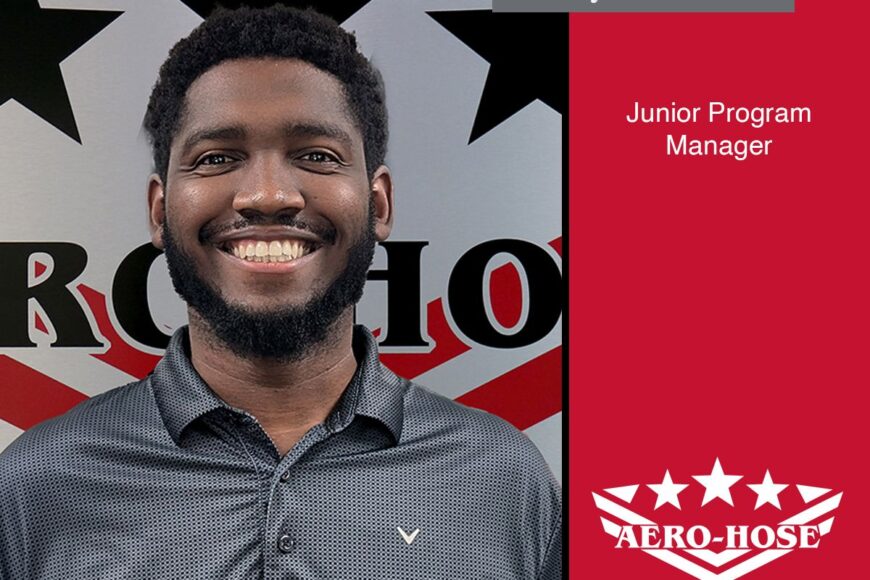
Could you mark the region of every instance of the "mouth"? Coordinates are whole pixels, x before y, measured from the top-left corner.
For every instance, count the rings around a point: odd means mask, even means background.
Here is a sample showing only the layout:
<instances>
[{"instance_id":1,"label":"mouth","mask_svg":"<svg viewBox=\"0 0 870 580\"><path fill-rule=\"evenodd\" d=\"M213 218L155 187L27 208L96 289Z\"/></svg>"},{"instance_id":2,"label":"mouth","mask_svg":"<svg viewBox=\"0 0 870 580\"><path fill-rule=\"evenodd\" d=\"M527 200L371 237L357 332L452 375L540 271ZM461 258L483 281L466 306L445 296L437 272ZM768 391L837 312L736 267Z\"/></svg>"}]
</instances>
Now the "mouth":
<instances>
[{"instance_id":1,"label":"mouth","mask_svg":"<svg viewBox=\"0 0 870 580\"><path fill-rule=\"evenodd\" d=\"M310 254L318 249L318 245L311 241L292 238L276 239L269 239L244 238L229 240L216 244L220 250L243 261L257 263L278 263L291 262Z\"/></svg>"}]
</instances>

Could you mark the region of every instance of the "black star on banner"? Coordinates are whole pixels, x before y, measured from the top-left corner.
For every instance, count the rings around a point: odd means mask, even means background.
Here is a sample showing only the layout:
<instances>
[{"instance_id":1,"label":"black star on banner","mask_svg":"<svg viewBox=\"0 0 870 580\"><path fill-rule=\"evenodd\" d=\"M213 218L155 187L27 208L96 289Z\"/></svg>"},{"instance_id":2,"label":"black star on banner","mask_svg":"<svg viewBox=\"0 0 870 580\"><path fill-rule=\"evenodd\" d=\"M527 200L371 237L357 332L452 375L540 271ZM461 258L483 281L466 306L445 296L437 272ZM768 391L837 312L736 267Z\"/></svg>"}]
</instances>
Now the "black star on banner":
<instances>
[{"instance_id":1,"label":"black star on banner","mask_svg":"<svg viewBox=\"0 0 870 580\"><path fill-rule=\"evenodd\" d=\"M346 20L371 0L290 0L278 2L274 0L182 0L182 2L203 18L207 17L213 10L218 5L231 9L237 8L243 5L255 8L270 7L278 3L288 6L303 8L311 7L320 12L328 15L340 23Z\"/></svg>"},{"instance_id":2,"label":"black star on banner","mask_svg":"<svg viewBox=\"0 0 870 580\"><path fill-rule=\"evenodd\" d=\"M37 0L4 0L0 13L0 106L13 99L79 143L81 140L60 68L60 62L78 49L119 16L123 12L61 9L41 9Z\"/></svg>"},{"instance_id":3,"label":"black star on banner","mask_svg":"<svg viewBox=\"0 0 870 580\"><path fill-rule=\"evenodd\" d=\"M485 60L490 61L490 68L469 140L469 144L495 127L537 99L564 115L567 104L567 88L568 20L566 14L544 13L533 14L517 13L494 13L489 10L443 11L427 13Z\"/></svg>"}]
</instances>

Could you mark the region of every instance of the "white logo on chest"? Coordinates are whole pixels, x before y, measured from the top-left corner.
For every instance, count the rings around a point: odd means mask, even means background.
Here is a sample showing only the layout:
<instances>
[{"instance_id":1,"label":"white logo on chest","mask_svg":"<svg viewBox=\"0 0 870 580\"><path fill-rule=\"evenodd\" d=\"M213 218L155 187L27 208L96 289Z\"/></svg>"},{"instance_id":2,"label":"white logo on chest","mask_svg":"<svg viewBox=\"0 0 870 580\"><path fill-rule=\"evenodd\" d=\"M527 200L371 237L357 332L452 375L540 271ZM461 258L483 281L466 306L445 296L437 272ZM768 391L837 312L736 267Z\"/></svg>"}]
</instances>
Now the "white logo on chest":
<instances>
[{"instance_id":1,"label":"white logo on chest","mask_svg":"<svg viewBox=\"0 0 870 580\"><path fill-rule=\"evenodd\" d=\"M401 527L396 527L399 533L406 544L410 545L416 538L420 531L420 528L416 529L412 532L410 534L404 531Z\"/></svg>"}]
</instances>

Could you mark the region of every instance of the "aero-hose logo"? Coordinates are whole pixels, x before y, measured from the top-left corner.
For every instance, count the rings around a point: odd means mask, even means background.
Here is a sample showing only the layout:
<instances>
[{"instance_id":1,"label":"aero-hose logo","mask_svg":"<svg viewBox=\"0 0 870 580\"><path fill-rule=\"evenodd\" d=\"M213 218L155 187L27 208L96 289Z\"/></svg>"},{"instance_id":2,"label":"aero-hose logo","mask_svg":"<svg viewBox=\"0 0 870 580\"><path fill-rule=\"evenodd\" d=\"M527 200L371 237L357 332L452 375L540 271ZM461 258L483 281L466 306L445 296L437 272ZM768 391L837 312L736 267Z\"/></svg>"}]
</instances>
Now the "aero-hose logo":
<instances>
[{"instance_id":1,"label":"aero-hose logo","mask_svg":"<svg viewBox=\"0 0 870 580\"><path fill-rule=\"evenodd\" d=\"M744 576L797 550L818 549L826 535L831 532L834 520L833 512L839 508L844 493L830 488L777 482L769 469L750 475L738 475L727 472L717 457L710 473L700 475L686 475L665 469L660 483L622 485L592 493L604 532L613 538L615 550L639 550L700 580L733 580Z\"/></svg>"}]
</instances>

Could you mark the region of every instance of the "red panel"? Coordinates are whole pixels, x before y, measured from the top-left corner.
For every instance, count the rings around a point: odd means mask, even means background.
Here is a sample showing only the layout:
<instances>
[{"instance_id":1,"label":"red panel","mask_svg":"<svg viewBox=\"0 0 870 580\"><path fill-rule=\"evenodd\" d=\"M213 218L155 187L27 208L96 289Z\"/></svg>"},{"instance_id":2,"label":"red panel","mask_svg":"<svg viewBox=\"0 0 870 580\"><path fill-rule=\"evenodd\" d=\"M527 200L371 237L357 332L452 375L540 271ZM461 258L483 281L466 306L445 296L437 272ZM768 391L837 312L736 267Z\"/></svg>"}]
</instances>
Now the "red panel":
<instances>
[{"instance_id":1,"label":"red panel","mask_svg":"<svg viewBox=\"0 0 870 580\"><path fill-rule=\"evenodd\" d=\"M846 490L842 507L818 550L799 550L746 576L751 580L808 580L864 577L864 525L870 513L866 456L870 329L870 198L867 194L868 87L866 81L868 4L798 1L796 14L576 14L571 16L570 183L570 436L570 538L572 578L688 579L686 575L642 553L614 549L615 541L604 533L590 492L604 487L661 482L665 468L680 482L708 471L717 456L730 472L745 475L739 486L760 481L767 468L780 483L816 485ZM657 107L676 103L704 107L712 100L745 106L810 106L812 124L753 127L733 125L632 125L625 121L636 101ZM719 157L667 157L665 143L667 133L720 138L773 139L769 156L741 161Z\"/></svg>"}]
</instances>

